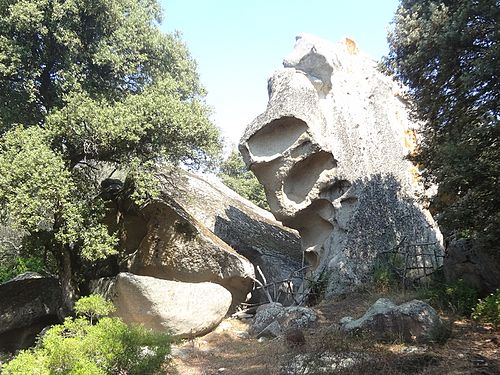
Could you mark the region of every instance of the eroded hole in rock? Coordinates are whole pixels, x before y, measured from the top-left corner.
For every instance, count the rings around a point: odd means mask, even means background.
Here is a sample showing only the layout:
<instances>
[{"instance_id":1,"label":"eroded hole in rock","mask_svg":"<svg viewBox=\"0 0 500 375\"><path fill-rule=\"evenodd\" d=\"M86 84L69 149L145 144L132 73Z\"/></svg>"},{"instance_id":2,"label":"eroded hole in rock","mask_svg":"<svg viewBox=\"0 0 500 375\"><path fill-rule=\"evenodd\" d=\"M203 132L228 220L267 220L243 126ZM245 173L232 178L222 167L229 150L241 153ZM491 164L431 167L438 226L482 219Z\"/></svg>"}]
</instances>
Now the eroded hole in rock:
<instances>
[{"instance_id":1,"label":"eroded hole in rock","mask_svg":"<svg viewBox=\"0 0 500 375\"><path fill-rule=\"evenodd\" d=\"M334 213L332 205L328 200L320 199L315 201L309 206L298 214L293 220L287 222L286 225L290 226L298 230L301 236L301 241L304 252L305 259L313 270L319 265L319 252L325 242L330 236L334 228L332 224L328 221Z\"/></svg>"},{"instance_id":2,"label":"eroded hole in rock","mask_svg":"<svg viewBox=\"0 0 500 375\"><path fill-rule=\"evenodd\" d=\"M337 180L326 190L322 192L322 196L331 201L333 201L339 198L347 192L347 191L352 185L349 181L345 180Z\"/></svg>"},{"instance_id":3,"label":"eroded hole in rock","mask_svg":"<svg viewBox=\"0 0 500 375\"><path fill-rule=\"evenodd\" d=\"M330 170L337 167L337 163L332 154L325 151L319 151L294 165L284 183L284 192L290 200L299 203L305 200L307 196L319 179L322 172L325 171Z\"/></svg>"},{"instance_id":4,"label":"eroded hole in rock","mask_svg":"<svg viewBox=\"0 0 500 375\"><path fill-rule=\"evenodd\" d=\"M271 157L280 155L294 144L302 134L307 131L307 124L303 121L294 117L285 117L271 121L270 123L257 132L248 140L248 144L251 154L255 157Z\"/></svg>"}]
</instances>

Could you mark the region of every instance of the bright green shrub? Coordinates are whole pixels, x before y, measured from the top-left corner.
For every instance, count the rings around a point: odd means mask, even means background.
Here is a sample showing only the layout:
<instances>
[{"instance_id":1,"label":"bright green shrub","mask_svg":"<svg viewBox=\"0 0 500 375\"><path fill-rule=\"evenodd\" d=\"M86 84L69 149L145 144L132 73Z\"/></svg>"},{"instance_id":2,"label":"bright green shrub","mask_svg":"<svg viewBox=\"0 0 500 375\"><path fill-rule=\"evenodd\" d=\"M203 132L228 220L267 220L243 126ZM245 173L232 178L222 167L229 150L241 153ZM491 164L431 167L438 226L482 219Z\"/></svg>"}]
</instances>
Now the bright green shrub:
<instances>
[{"instance_id":1,"label":"bright green shrub","mask_svg":"<svg viewBox=\"0 0 500 375\"><path fill-rule=\"evenodd\" d=\"M473 319L477 320L484 323L491 323L496 327L500 327L500 288L493 293L483 299L479 300L478 304L475 307L472 314Z\"/></svg>"},{"instance_id":2,"label":"bright green shrub","mask_svg":"<svg viewBox=\"0 0 500 375\"><path fill-rule=\"evenodd\" d=\"M101 295L92 295L87 297L84 297L77 301L74 308L77 315L87 317L90 321L91 325L95 319L99 319L100 317L108 315L115 310L113 303L104 299Z\"/></svg>"},{"instance_id":3,"label":"bright green shrub","mask_svg":"<svg viewBox=\"0 0 500 375\"><path fill-rule=\"evenodd\" d=\"M18 275L29 271L36 272L43 272L45 269L45 265L42 258L31 256L25 257L17 256L13 264L4 263L0 265L0 283L7 281L13 278Z\"/></svg>"},{"instance_id":4,"label":"bright green shrub","mask_svg":"<svg viewBox=\"0 0 500 375\"><path fill-rule=\"evenodd\" d=\"M33 374L50 375L54 374L73 375L92 375L121 374L133 375L154 374L162 374L161 368L170 349L170 339L168 335L154 332L139 326L128 327L120 318L103 317L93 326L88 319L81 317L76 318L67 318L62 325L57 325L48 330L46 334L41 338L36 348L21 352L3 368L3 375L20 375ZM78 310L88 317L96 317L110 308L108 303L101 296L90 296L79 301Z\"/></svg>"}]
</instances>

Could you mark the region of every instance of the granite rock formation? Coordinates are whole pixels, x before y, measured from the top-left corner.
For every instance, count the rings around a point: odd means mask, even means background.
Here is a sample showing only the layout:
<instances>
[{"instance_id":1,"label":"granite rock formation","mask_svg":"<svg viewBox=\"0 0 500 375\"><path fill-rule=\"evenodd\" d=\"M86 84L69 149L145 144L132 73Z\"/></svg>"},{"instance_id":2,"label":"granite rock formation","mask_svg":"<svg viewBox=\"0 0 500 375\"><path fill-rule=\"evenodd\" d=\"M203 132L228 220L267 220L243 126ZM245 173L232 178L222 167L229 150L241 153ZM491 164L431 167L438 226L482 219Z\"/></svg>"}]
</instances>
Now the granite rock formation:
<instances>
[{"instance_id":1,"label":"granite rock formation","mask_svg":"<svg viewBox=\"0 0 500 375\"><path fill-rule=\"evenodd\" d=\"M414 149L416 124L409 119L400 87L390 78L379 72L374 61L360 52L350 38L335 45L310 35L300 35L297 39L294 50L284 61L284 68L275 72L268 83L269 100L266 110L247 127L239 147L246 163L264 186L270 207L276 219L299 231L305 256L314 277L326 279L326 295L334 295L372 279L374 267L389 252L405 263L406 276L416 278L428 273L441 264L443 251L441 235L431 216L417 201L416 195L424 190L419 182L416 168L404 158Z\"/></svg>"},{"instance_id":2,"label":"granite rock formation","mask_svg":"<svg viewBox=\"0 0 500 375\"><path fill-rule=\"evenodd\" d=\"M59 322L58 314L62 305L61 292L57 279L49 277L44 277L32 272L19 275L15 278L0 285L0 351L13 351L26 348L34 344L36 336L47 325Z\"/></svg>"},{"instance_id":3,"label":"granite rock formation","mask_svg":"<svg viewBox=\"0 0 500 375\"><path fill-rule=\"evenodd\" d=\"M123 245L130 256L127 269L133 274L191 283L204 282L213 282L221 285L231 292L235 305L246 300L252 289L254 274L254 266L243 256L239 254L174 202L166 198L153 201L138 212L130 212L125 214L123 231L124 237Z\"/></svg>"},{"instance_id":4,"label":"granite rock formation","mask_svg":"<svg viewBox=\"0 0 500 375\"><path fill-rule=\"evenodd\" d=\"M357 332L364 331L368 332L378 339L385 341L403 340L409 342L425 343L431 341L446 330L445 326L434 309L426 303L418 300L413 300L397 306L391 301L384 298L379 298L368 310L362 317L356 320L350 317L343 318L340 323L341 329L347 332Z\"/></svg>"},{"instance_id":5,"label":"granite rock formation","mask_svg":"<svg viewBox=\"0 0 500 375\"><path fill-rule=\"evenodd\" d=\"M92 288L94 292L99 293L113 301L116 308L115 314L129 324L140 324L157 331L169 332L175 337L193 337L207 333L217 326L225 316L231 304L232 298L230 293L223 287L217 284L208 282L196 283L188 283L165 280L147 276L140 276L127 273L119 273L116 277L96 280Z\"/></svg>"},{"instance_id":6,"label":"granite rock formation","mask_svg":"<svg viewBox=\"0 0 500 375\"><path fill-rule=\"evenodd\" d=\"M276 282L276 290L289 288L279 281L291 279L292 288L298 289L302 281L301 273L296 271L302 267L302 254L299 235L296 231L286 227L274 219L273 215L240 196L216 179L205 175L194 174L186 171L164 168L159 174L163 199L170 200L191 216L242 256L249 260L255 267L259 267L265 277L268 284ZM280 293L281 298L275 298L285 304L291 303L288 293ZM264 295L258 291L253 293L254 301L267 301ZM263 282L260 272L256 271L254 276Z\"/></svg>"}]
</instances>

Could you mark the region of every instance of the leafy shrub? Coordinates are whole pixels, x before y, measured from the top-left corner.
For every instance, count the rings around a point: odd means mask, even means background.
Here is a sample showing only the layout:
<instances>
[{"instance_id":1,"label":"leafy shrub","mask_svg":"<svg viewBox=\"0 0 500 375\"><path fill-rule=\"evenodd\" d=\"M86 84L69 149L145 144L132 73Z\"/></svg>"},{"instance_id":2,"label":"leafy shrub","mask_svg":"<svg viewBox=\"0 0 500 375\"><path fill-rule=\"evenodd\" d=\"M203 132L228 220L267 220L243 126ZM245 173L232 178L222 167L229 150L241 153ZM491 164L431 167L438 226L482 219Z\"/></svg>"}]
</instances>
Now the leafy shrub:
<instances>
[{"instance_id":1,"label":"leafy shrub","mask_svg":"<svg viewBox=\"0 0 500 375\"><path fill-rule=\"evenodd\" d=\"M108 315L115 310L113 303L105 300L102 296L98 295L90 295L90 296L82 298L76 302L74 308L77 315L87 317L90 321L91 325L94 320L104 316Z\"/></svg>"},{"instance_id":2,"label":"leafy shrub","mask_svg":"<svg viewBox=\"0 0 500 375\"><path fill-rule=\"evenodd\" d=\"M18 275L29 271L36 272L42 272L46 269L42 258L30 256L27 257L17 256L13 264L0 264L0 283L7 281L13 278Z\"/></svg>"},{"instance_id":3,"label":"leafy shrub","mask_svg":"<svg viewBox=\"0 0 500 375\"><path fill-rule=\"evenodd\" d=\"M491 323L496 327L500 327L500 289L496 289L496 291L483 299L479 300L478 304L474 307L472 315L473 319L477 320L484 323Z\"/></svg>"},{"instance_id":4,"label":"leafy shrub","mask_svg":"<svg viewBox=\"0 0 500 375\"><path fill-rule=\"evenodd\" d=\"M3 375L43 374L95 375L118 374L138 375L143 374L162 374L161 367L170 349L170 338L167 334L156 333L139 326L130 327L118 318L103 317L93 326L88 319L81 317L67 318L62 325L57 325L48 330L46 334L41 338L36 348L21 352L3 368ZM95 317L109 309L109 304L100 296L91 296L77 302L78 309L83 315Z\"/></svg>"},{"instance_id":5,"label":"leafy shrub","mask_svg":"<svg viewBox=\"0 0 500 375\"><path fill-rule=\"evenodd\" d=\"M461 279L453 283L441 283L437 282L428 287L419 290L419 298L421 298L429 300L430 304L441 309L450 310L460 315L469 316L476 305L478 300L478 291L470 286Z\"/></svg>"}]
</instances>

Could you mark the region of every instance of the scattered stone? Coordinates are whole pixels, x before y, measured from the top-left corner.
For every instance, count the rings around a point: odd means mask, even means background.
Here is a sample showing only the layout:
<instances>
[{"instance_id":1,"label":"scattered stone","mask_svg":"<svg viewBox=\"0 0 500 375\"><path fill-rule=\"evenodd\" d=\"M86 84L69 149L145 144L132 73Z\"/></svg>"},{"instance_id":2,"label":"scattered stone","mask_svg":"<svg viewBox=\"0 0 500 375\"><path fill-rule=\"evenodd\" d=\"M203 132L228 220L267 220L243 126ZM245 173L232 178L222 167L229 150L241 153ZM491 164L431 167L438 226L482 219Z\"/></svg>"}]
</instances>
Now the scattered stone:
<instances>
[{"instance_id":1,"label":"scattered stone","mask_svg":"<svg viewBox=\"0 0 500 375\"><path fill-rule=\"evenodd\" d=\"M198 336L208 333L218 325L225 316L231 304L231 293L216 283L186 283L159 279L147 276L140 276L127 273L119 273L115 278L107 279L100 279L92 285L93 291L99 293L112 300L116 308L115 314L129 324L141 324L148 328L170 333L175 337L185 338Z\"/></svg>"},{"instance_id":2,"label":"scattered stone","mask_svg":"<svg viewBox=\"0 0 500 375\"><path fill-rule=\"evenodd\" d=\"M250 338L250 334L248 332L244 331L236 331L235 334L237 337L244 339L246 339Z\"/></svg>"},{"instance_id":3,"label":"scattered stone","mask_svg":"<svg viewBox=\"0 0 500 375\"><path fill-rule=\"evenodd\" d=\"M368 360L367 356L361 353L332 353L327 352L323 353L312 353L298 354L288 363L282 367L280 375L293 375L297 374L310 375L331 374L337 371L351 368L359 362Z\"/></svg>"},{"instance_id":4,"label":"scattered stone","mask_svg":"<svg viewBox=\"0 0 500 375\"><path fill-rule=\"evenodd\" d=\"M285 307L278 303L270 303L259 307L253 320L250 328L249 333L258 337L268 337L272 338L280 336L288 329L295 328L308 328L315 324L317 317L316 313L310 308L298 306L293 306Z\"/></svg>"},{"instance_id":5,"label":"scattered stone","mask_svg":"<svg viewBox=\"0 0 500 375\"><path fill-rule=\"evenodd\" d=\"M411 120L399 86L389 77L380 72L375 61L352 47L355 43L351 39L333 44L310 35L298 35L294 51L284 60L284 68L275 72L268 82L269 101L266 110L248 126L240 142L239 148L247 165L264 186L271 211L284 224L299 231L306 260L313 272L311 279L323 278L325 296L338 295L372 279L375 262L383 260L389 248L408 251L407 278L423 276L441 265L443 252L442 237L436 224L429 213L415 198L424 190L418 176L418 169L405 158L416 146L415 132L419 125Z\"/></svg>"},{"instance_id":6,"label":"scattered stone","mask_svg":"<svg viewBox=\"0 0 500 375\"><path fill-rule=\"evenodd\" d=\"M257 341L260 343L262 343L268 340L268 338L266 337L259 337Z\"/></svg>"},{"instance_id":7,"label":"scattered stone","mask_svg":"<svg viewBox=\"0 0 500 375\"><path fill-rule=\"evenodd\" d=\"M366 331L373 335L376 339L385 341L400 340L407 342L425 343L433 341L435 332L443 327L443 323L433 308L426 303L418 300L414 300L402 304L398 306L388 299L380 298L368 310L361 318L355 320L351 317L345 317L340 322L341 329L347 332L351 332Z\"/></svg>"},{"instance_id":8,"label":"scattered stone","mask_svg":"<svg viewBox=\"0 0 500 375\"><path fill-rule=\"evenodd\" d=\"M173 357L177 357L183 359L185 359L189 357L193 351L193 349L188 347L180 347L172 345L170 352L170 355Z\"/></svg>"}]
</instances>

